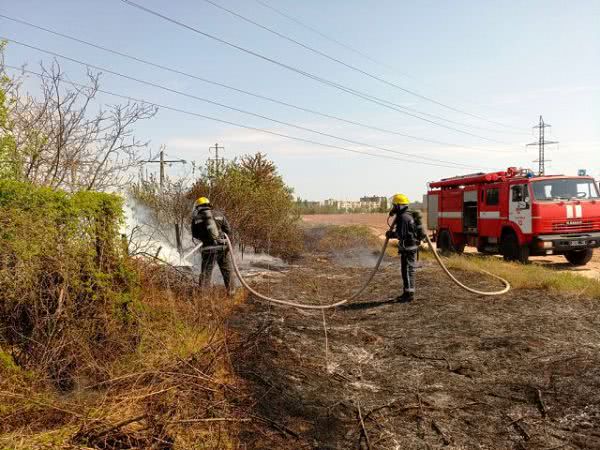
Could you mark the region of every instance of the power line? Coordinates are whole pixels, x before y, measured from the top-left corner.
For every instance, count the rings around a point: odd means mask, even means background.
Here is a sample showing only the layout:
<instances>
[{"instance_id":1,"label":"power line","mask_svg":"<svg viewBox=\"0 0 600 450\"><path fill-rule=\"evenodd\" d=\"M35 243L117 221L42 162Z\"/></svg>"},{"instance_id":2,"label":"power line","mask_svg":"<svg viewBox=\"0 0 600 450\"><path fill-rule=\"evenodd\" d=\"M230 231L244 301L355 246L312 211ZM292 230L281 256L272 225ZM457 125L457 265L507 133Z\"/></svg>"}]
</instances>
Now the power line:
<instances>
[{"instance_id":1,"label":"power line","mask_svg":"<svg viewBox=\"0 0 600 450\"><path fill-rule=\"evenodd\" d=\"M203 0L221 10L226 12L242 20L279 37L325 58L382 83L423 99L434 101L415 92L388 81L379 76L373 74L351 64L345 62L341 60L315 48L259 23L230 9L223 6L212 0ZM454 121L437 115L428 113L404 106L401 108L417 114L448 122L456 125L469 127L481 130L495 132L499 132L499 130L494 130ZM488 122L495 123L495 122L482 118L480 119Z\"/></svg>"},{"instance_id":2,"label":"power line","mask_svg":"<svg viewBox=\"0 0 600 450\"><path fill-rule=\"evenodd\" d=\"M478 148L440 141L421 137L382 128L343 118L296 105L270 97L245 90L236 87L212 80L207 79L193 74L128 54L97 44L69 35L19 19L0 14L0 18L2 18L24 25L70 40L113 54L156 68L191 78L206 83L218 86L251 96L298 110L357 126L381 132L402 136L411 139L435 144L469 149L473 149L479 151L487 151Z\"/></svg>"},{"instance_id":3,"label":"power line","mask_svg":"<svg viewBox=\"0 0 600 450\"><path fill-rule=\"evenodd\" d=\"M124 99L133 102L142 103L167 110L205 119L245 129L259 132L288 139L311 144L328 148L341 150L357 154L399 161L409 163L456 169L458 167L440 164L405 159L392 156L372 153L321 142L255 127L202 114L142 99L98 88L95 91L105 94ZM41 78L50 78L49 76L15 66L5 65L4 67L18 71L35 75ZM93 88L92 86L65 80L63 80L64 83L81 88ZM482 169L480 166L475 168Z\"/></svg>"},{"instance_id":4,"label":"power line","mask_svg":"<svg viewBox=\"0 0 600 450\"><path fill-rule=\"evenodd\" d=\"M354 140L327 133L276 119L232 106L209 99L191 94L148 81L134 77L80 60L63 55L59 53L44 49L9 38L0 36L0 39L4 39L13 43L69 61L123 78L129 80L199 101L235 111L273 122L282 125L287 126L356 145L359 145L378 150L402 155L412 157L464 167L474 167L471 165L467 165L450 161L427 157L399 151Z\"/></svg>"},{"instance_id":5,"label":"power line","mask_svg":"<svg viewBox=\"0 0 600 450\"><path fill-rule=\"evenodd\" d=\"M398 72L398 68L374 58L368 54L359 50L324 33L318 29L279 9L261 0L254 0L254 1L277 14L318 35L325 39L338 45L370 61L395 72L406 78L415 79L415 77L407 73ZM492 121L492 122L504 127L512 129L521 133L525 132L522 129L511 125L504 124L500 122Z\"/></svg>"},{"instance_id":6,"label":"power line","mask_svg":"<svg viewBox=\"0 0 600 450\"><path fill-rule=\"evenodd\" d=\"M533 129L539 129L539 134L538 141L526 145L529 146L537 145L539 154L538 160L533 162L538 162L539 167L538 174L541 176L545 175L545 163L550 160L545 159L545 145L552 144L558 144L558 141L545 141L545 129L551 127L551 125L545 123L542 116L540 114L539 120L539 124L533 127Z\"/></svg>"},{"instance_id":7,"label":"power line","mask_svg":"<svg viewBox=\"0 0 600 450\"><path fill-rule=\"evenodd\" d=\"M507 143L472 133L433 121L405 111L401 110L402 106L376 97L348 87L289 65L281 62L218 37L200 30L194 27L150 9L129 0L120 0L124 3L139 9L194 32L233 48L287 69L314 80L351 94L369 101L418 119L447 129L481 139L497 143L506 144ZM390 106L395 105L395 107Z\"/></svg>"},{"instance_id":8,"label":"power line","mask_svg":"<svg viewBox=\"0 0 600 450\"><path fill-rule=\"evenodd\" d=\"M378 60L363 52L340 41L303 22L296 18L278 9L267 3L260 0L255 0L256 2L282 16L306 29L307 29L319 35L323 38L367 59L379 65L386 67L395 71L396 69L388 64ZM403 76L412 78L409 74L401 73Z\"/></svg>"}]
</instances>

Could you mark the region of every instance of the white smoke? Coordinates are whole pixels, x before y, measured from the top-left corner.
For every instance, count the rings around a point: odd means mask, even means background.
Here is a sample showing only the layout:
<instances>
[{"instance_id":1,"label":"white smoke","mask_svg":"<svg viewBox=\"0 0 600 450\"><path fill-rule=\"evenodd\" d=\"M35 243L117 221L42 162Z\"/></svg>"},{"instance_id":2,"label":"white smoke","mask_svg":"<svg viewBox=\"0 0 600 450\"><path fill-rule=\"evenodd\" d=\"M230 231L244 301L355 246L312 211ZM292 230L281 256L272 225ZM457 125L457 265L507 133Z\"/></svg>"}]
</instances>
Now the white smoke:
<instances>
[{"instance_id":1,"label":"white smoke","mask_svg":"<svg viewBox=\"0 0 600 450\"><path fill-rule=\"evenodd\" d=\"M333 254L333 259L338 266L349 268L373 268L379 257L379 252L365 246L362 246L346 250L335 251Z\"/></svg>"},{"instance_id":2,"label":"white smoke","mask_svg":"<svg viewBox=\"0 0 600 450\"><path fill-rule=\"evenodd\" d=\"M125 228L124 232L128 238L130 250L134 255L142 253L157 256L161 259L172 265L179 266L194 266L194 255L187 260L183 259L177 250L175 232L174 227L167 229L160 224L156 223L150 210L131 197L127 197L125 204ZM189 230L183 229L182 233L183 256L193 248L191 237Z\"/></svg>"},{"instance_id":3,"label":"white smoke","mask_svg":"<svg viewBox=\"0 0 600 450\"><path fill-rule=\"evenodd\" d=\"M130 251L134 254L146 254L155 256L172 265L191 268L194 273L200 272L200 266L202 258L200 250L188 255L196 245L192 240L190 228L185 226L182 232L182 241L183 251L181 256L177 250L174 226L167 229L161 224L157 224L151 211L131 197L127 197L125 205L125 224L123 232L127 237L130 243ZM264 253L257 254L251 249L242 253L238 248L234 248L234 256L239 265L241 272L249 274L254 273L258 270L277 271L285 269L287 265L283 260ZM216 263L213 275L213 282L219 284L224 283Z\"/></svg>"}]
</instances>

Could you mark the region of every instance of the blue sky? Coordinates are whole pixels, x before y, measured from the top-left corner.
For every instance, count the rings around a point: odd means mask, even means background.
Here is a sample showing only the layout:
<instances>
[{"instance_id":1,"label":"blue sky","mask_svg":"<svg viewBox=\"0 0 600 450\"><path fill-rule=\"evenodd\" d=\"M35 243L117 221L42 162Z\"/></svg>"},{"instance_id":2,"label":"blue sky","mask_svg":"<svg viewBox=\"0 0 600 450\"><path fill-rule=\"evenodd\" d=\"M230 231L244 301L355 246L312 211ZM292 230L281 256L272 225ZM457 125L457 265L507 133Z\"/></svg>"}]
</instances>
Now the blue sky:
<instances>
[{"instance_id":1,"label":"blue sky","mask_svg":"<svg viewBox=\"0 0 600 450\"><path fill-rule=\"evenodd\" d=\"M306 71L392 102L461 123L458 128L503 143L496 143L439 127L362 100L225 46L115 0L96 1L86 0L24 0L0 3L1 13L222 83L351 120L464 147L431 144L353 126L270 103L146 66L0 18L0 35L5 36L176 89L309 128L382 147L481 168L502 169L510 165L535 167L536 150L524 145L536 139L530 127L536 123L540 114L553 126L548 138L560 141L560 145L548 148L552 161L547 172L573 174L581 167L600 178L600 1L421 1L417 2L340 0L320 1L263 0L383 63L377 64L327 40L277 14L253 0L213 0L219 4L373 74L451 106L512 127L508 128L467 116L413 96L355 72L237 19L203 0L162 1L152 0L137 2L207 32ZM153 150L165 143L169 156L202 162L208 157L208 147L217 142L225 147L226 158L262 150L277 163L283 176L300 197L314 199L334 198L353 199L365 194L390 195L398 190L418 199L425 191L427 182L477 169L458 167L435 167L342 152L162 110L155 118L137 127L137 135L150 140ZM104 74L102 85L105 89L255 127L373 153L386 153L295 129ZM7 64L27 63L33 69L49 56L15 45L8 45ZM73 63L62 62L71 79L84 81L85 69ZM172 167L169 174L180 175L182 168ZM103 102L116 103L116 98L101 96Z\"/></svg>"}]
</instances>

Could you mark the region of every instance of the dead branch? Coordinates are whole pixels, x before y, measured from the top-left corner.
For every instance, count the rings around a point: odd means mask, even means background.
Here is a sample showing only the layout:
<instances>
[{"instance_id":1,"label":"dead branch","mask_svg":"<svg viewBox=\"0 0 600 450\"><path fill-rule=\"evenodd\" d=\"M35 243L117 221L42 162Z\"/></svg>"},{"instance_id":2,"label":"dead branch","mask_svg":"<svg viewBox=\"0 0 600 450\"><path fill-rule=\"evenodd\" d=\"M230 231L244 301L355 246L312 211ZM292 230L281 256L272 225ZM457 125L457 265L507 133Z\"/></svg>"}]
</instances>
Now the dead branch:
<instances>
[{"instance_id":1,"label":"dead branch","mask_svg":"<svg viewBox=\"0 0 600 450\"><path fill-rule=\"evenodd\" d=\"M517 419L513 419L508 415L506 413L506 417L511 421L508 426L513 426L516 430L523 438L523 439L527 441L531 439L529 434L520 422L523 420L523 416Z\"/></svg>"},{"instance_id":2,"label":"dead branch","mask_svg":"<svg viewBox=\"0 0 600 450\"><path fill-rule=\"evenodd\" d=\"M124 420L109 428L105 430L98 433L94 433L88 436L87 440L91 441L97 439L121 428L132 423L141 421L146 419L149 417L147 413L139 416L131 418Z\"/></svg>"},{"instance_id":3,"label":"dead branch","mask_svg":"<svg viewBox=\"0 0 600 450\"><path fill-rule=\"evenodd\" d=\"M368 450L371 450L371 446L369 437L365 426L360 405L360 402L357 401L357 407L358 417L360 422L361 430L362 430L361 434L365 439L366 444Z\"/></svg>"},{"instance_id":4,"label":"dead branch","mask_svg":"<svg viewBox=\"0 0 600 450\"><path fill-rule=\"evenodd\" d=\"M450 440L449 439L444 432L437 422L433 419L431 419L432 428L439 434L445 446L450 444Z\"/></svg>"},{"instance_id":5,"label":"dead branch","mask_svg":"<svg viewBox=\"0 0 600 450\"><path fill-rule=\"evenodd\" d=\"M300 439L300 435L294 431L283 425L273 420L266 417L254 415L250 416L259 421L261 421L271 425L280 431L287 433L291 435L297 439Z\"/></svg>"},{"instance_id":6,"label":"dead branch","mask_svg":"<svg viewBox=\"0 0 600 450\"><path fill-rule=\"evenodd\" d=\"M547 413L547 411L545 403L543 399L541 390L539 388L537 389L536 390L536 401L541 413L542 417L546 419Z\"/></svg>"},{"instance_id":7,"label":"dead branch","mask_svg":"<svg viewBox=\"0 0 600 450\"><path fill-rule=\"evenodd\" d=\"M168 423L173 424L191 423L214 422L235 422L244 423L253 421L251 418L245 418L223 417L218 418L208 418L186 419L182 419L169 421Z\"/></svg>"}]
</instances>

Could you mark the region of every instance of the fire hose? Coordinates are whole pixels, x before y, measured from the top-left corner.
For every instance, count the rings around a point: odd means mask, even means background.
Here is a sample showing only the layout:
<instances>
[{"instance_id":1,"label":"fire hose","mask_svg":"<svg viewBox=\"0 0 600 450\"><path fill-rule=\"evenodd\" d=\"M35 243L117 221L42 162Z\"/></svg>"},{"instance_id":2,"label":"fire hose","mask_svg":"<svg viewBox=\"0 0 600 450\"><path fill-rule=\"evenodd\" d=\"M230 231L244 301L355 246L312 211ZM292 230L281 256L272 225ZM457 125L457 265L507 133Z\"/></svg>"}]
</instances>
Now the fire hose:
<instances>
[{"instance_id":1,"label":"fire hose","mask_svg":"<svg viewBox=\"0 0 600 450\"><path fill-rule=\"evenodd\" d=\"M257 297L266 301L282 305L305 309L323 310L337 307L347 303L353 300L363 293L370 283L378 270L385 254L385 251L389 241L387 237L384 243L381 252L374 268L361 288L351 296L337 302L325 305L312 305L299 303L272 298L261 294L249 286L241 274L235 258L233 255L233 250L231 242L228 235L225 234L226 243L232 256L232 264L235 272L243 287L247 289L251 293Z\"/></svg>"},{"instance_id":2,"label":"fire hose","mask_svg":"<svg viewBox=\"0 0 600 450\"><path fill-rule=\"evenodd\" d=\"M355 299L362 294L371 282L378 270L385 255L385 251L389 242L389 238L386 238L378 259L374 267L366 281L359 290L347 298L327 305L313 305L293 302L274 298L261 294L252 288L245 280L240 271L235 258L232 245L228 235L225 233L225 242L231 254L232 263L235 273L243 287L258 298L272 303L304 309L322 310L334 308L345 304ZM499 276L484 270L480 269L480 271L502 282L506 286L502 289L497 291L482 291L471 288L462 283L451 273L442 260L436 249L428 236L426 236L426 240L436 260L448 277L458 286L467 291L478 295L489 296L495 296L504 294L509 291L511 287L509 282L505 279Z\"/></svg>"}]
</instances>

